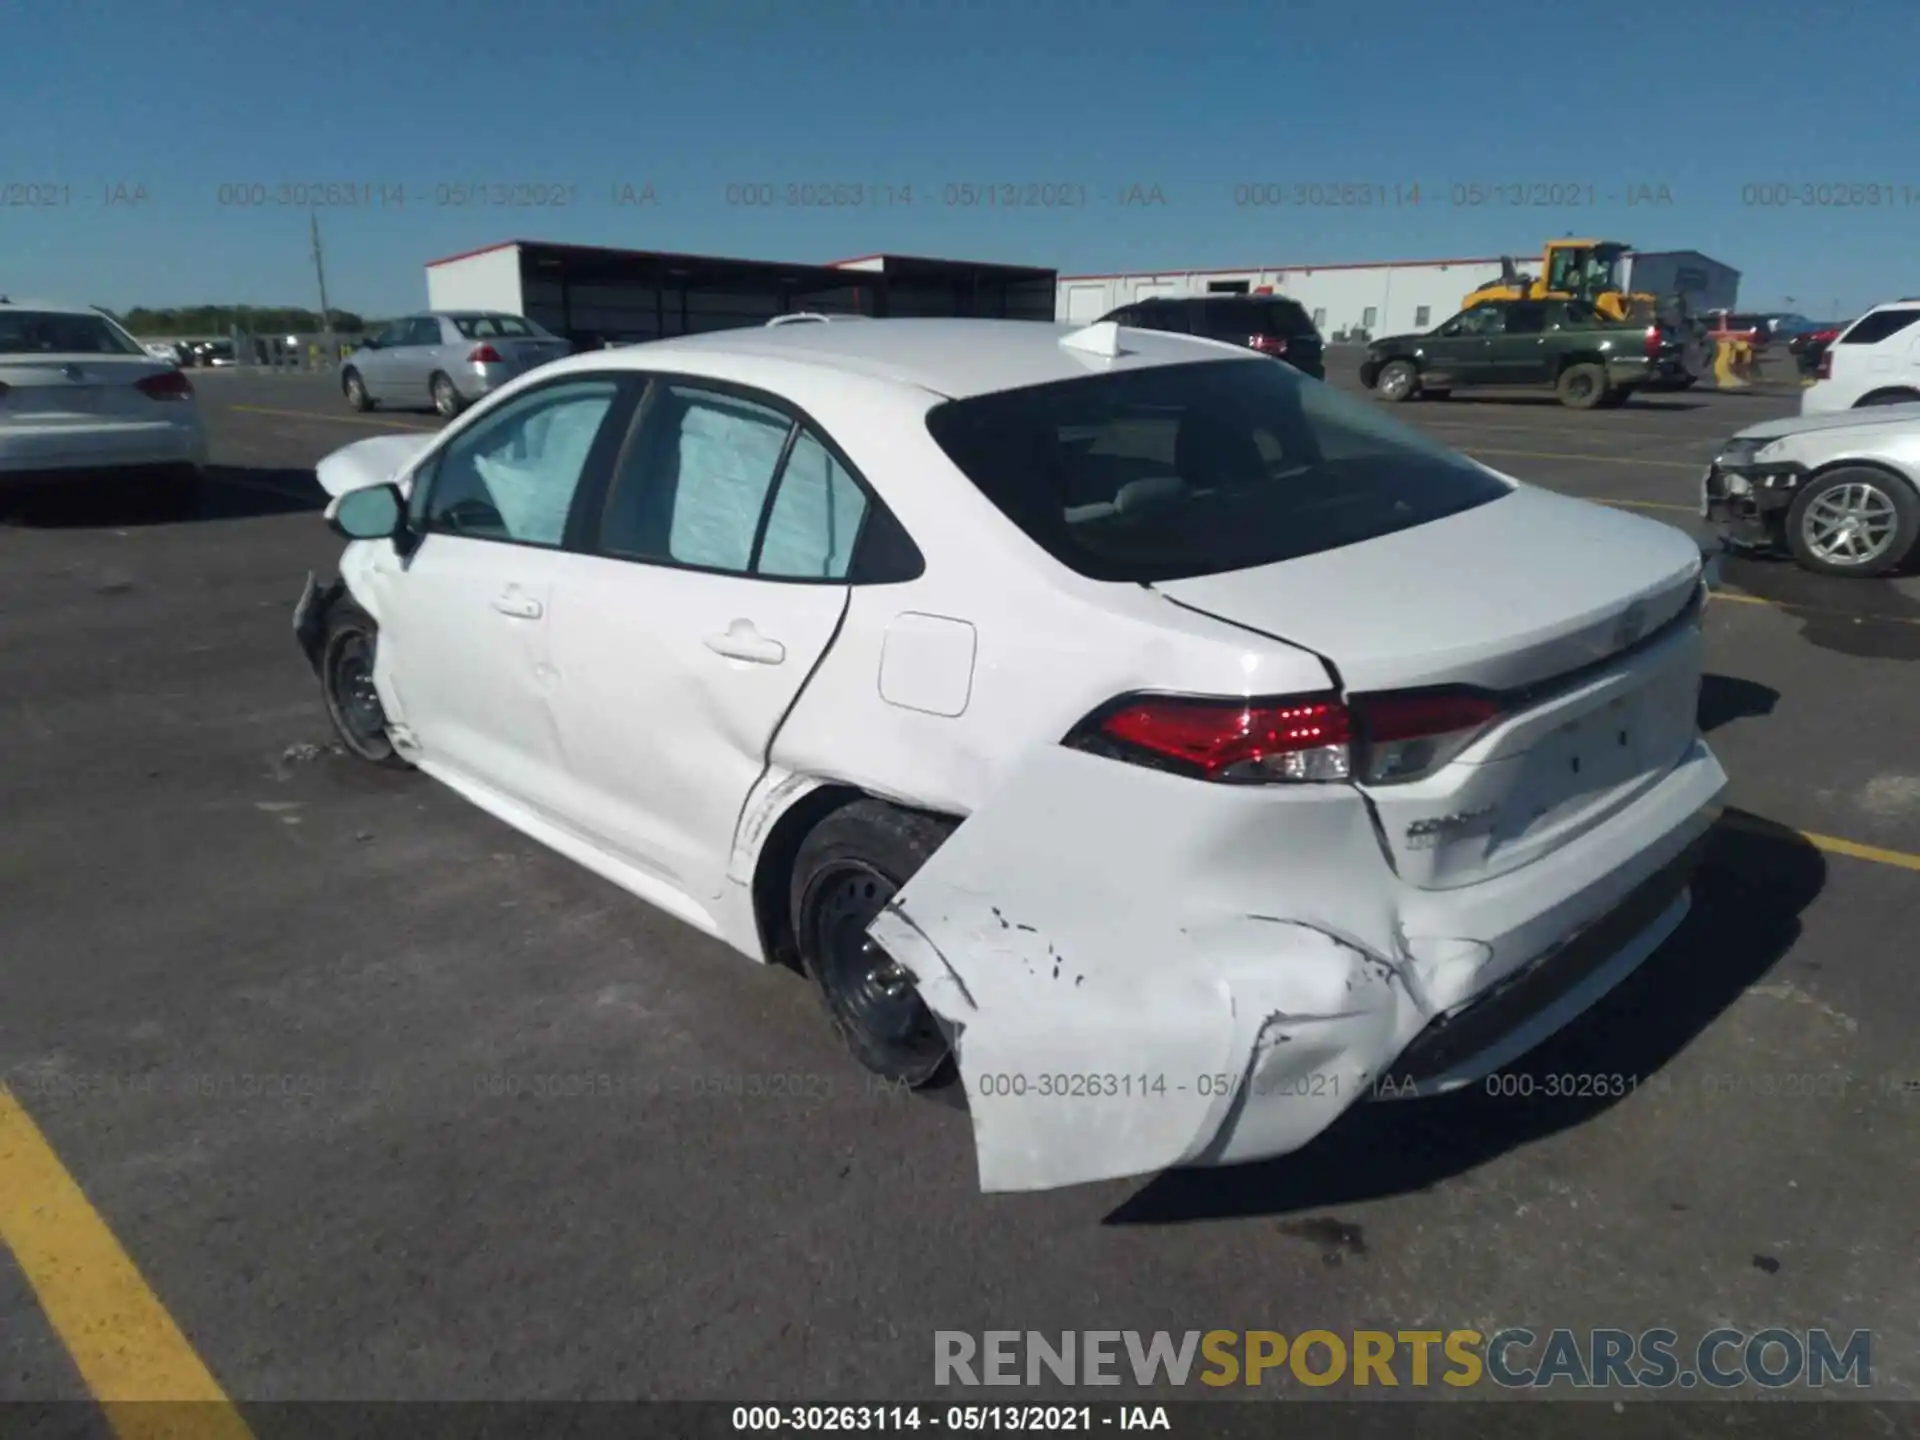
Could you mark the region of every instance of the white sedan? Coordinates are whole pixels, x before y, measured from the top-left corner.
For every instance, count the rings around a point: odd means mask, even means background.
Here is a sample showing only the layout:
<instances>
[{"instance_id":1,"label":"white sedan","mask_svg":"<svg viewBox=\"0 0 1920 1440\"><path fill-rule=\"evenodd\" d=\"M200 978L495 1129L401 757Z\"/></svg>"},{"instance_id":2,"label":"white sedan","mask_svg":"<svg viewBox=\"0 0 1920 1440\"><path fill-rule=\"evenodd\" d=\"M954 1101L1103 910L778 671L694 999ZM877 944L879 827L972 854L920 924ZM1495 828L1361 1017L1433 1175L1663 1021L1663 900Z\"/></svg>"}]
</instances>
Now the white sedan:
<instances>
[{"instance_id":1,"label":"white sedan","mask_svg":"<svg viewBox=\"0 0 1920 1440\"><path fill-rule=\"evenodd\" d=\"M1170 334L1013 321L893 320L732 330L571 357L513 384L437 435L369 438L321 462L331 525L350 541L336 583L308 586L294 618L343 741L366 760L416 766L503 820L752 958L801 966L860 1063L905 1085L965 1081L983 1190L1023 1190L1279 1155L1302 1147L1363 1095L1434 1093L1477 1082L1571 1020L1655 952L1688 912L1690 874L1726 779L1696 727L1704 590L1698 546L1673 528L1520 484L1436 445L1356 400L1241 348Z\"/></svg>"},{"instance_id":2,"label":"white sedan","mask_svg":"<svg viewBox=\"0 0 1920 1440\"><path fill-rule=\"evenodd\" d=\"M207 444L192 383L178 367L154 356L106 314L90 308L0 297L0 484L35 482L73 483L106 477L129 481L144 498L172 500L190 490L207 459Z\"/></svg>"}]
</instances>

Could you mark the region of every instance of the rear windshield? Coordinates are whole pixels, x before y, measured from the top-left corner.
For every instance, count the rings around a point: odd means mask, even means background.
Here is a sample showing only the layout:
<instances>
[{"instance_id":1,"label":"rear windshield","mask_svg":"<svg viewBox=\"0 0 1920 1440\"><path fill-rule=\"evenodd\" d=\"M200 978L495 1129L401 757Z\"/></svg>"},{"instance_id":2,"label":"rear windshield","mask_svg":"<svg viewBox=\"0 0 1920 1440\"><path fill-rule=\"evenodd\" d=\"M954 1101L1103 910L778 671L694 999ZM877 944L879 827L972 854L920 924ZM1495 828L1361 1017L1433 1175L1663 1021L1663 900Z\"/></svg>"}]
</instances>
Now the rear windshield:
<instances>
[{"instance_id":1,"label":"rear windshield","mask_svg":"<svg viewBox=\"0 0 1920 1440\"><path fill-rule=\"evenodd\" d=\"M1920 319L1920 309L1895 309L1878 311L1861 318L1839 338L1838 343L1844 345L1877 344L1908 328Z\"/></svg>"},{"instance_id":2,"label":"rear windshield","mask_svg":"<svg viewBox=\"0 0 1920 1440\"><path fill-rule=\"evenodd\" d=\"M77 313L26 311L0 307L0 355L75 354L146 355L145 350L102 316Z\"/></svg>"},{"instance_id":3,"label":"rear windshield","mask_svg":"<svg viewBox=\"0 0 1920 1440\"><path fill-rule=\"evenodd\" d=\"M945 453L1023 532L1075 572L1100 580L1155 582L1253 567L1346 546L1430 522L1501 498L1510 488L1491 474L1380 413L1372 404L1306 378L1288 367L1239 360L1133 370L948 402L929 411L928 428Z\"/></svg>"},{"instance_id":4,"label":"rear windshield","mask_svg":"<svg viewBox=\"0 0 1920 1440\"><path fill-rule=\"evenodd\" d=\"M463 337L469 339L508 338L542 338L542 332L521 317L504 315L491 316L453 317L453 323Z\"/></svg>"},{"instance_id":5,"label":"rear windshield","mask_svg":"<svg viewBox=\"0 0 1920 1440\"><path fill-rule=\"evenodd\" d=\"M1293 301L1264 301L1259 304L1265 333L1278 336L1309 336L1317 333L1310 317L1303 307Z\"/></svg>"}]
</instances>

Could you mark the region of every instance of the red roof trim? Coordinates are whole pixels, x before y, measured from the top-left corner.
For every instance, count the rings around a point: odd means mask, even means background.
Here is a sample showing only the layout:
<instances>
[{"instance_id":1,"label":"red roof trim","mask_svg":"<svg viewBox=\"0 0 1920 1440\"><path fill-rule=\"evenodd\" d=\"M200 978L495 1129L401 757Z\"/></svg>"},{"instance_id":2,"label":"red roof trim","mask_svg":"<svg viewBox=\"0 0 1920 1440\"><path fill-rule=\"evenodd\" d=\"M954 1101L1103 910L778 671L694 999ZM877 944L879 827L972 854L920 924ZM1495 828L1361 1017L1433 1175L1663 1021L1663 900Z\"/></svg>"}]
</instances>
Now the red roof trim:
<instances>
[{"instance_id":1,"label":"red roof trim","mask_svg":"<svg viewBox=\"0 0 1920 1440\"><path fill-rule=\"evenodd\" d=\"M1061 282L1170 277L1184 275L1237 275L1267 272L1286 273L1331 270L1411 268L1460 265L1499 264L1504 256L1372 262L1342 262L1323 264L1297 264L1185 269L1174 268L1151 271L1112 272L1092 274L1060 275ZM1523 263L1528 256L1523 252L1515 256L1516 263Z\"/></svg>"},{"instance_id":2,"label":"red roof trim","mask_svg":"<svg viewBox=\"0 0 1920 1440\"><path fill-rule=\"evenodd\" d=\"M508 240L428 261L427 268L453 263L462 260L522 245L526 243L518 240Z\"/></svg>"}]
</instances>

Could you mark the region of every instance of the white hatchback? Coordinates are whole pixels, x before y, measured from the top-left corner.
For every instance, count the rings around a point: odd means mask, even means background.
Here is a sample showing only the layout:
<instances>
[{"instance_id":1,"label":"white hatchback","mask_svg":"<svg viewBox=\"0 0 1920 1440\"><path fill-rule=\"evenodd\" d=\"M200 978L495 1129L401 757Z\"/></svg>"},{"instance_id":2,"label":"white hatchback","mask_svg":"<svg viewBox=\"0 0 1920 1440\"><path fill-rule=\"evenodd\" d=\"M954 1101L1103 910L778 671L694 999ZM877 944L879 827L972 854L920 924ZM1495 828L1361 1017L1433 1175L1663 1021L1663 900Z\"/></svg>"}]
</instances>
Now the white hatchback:
<instances>
[{"instance_id":1,"label":"white hatchback","mask_svg":"<svg viewBox=\"0 0 1920 1440\"><path fill-rule=\"evenodd\" d=\"M1704 591L1698 547L1674 528L1523 485L1436 445L1360 401L1239 347L1174 334L1003 321L889 320L733 330L572 357L512 385L436 436L376 436L320 463L333 528L351 540L333 584L308 583L294 620L342 739L364 759L418 767L514 826L756 960L797 963L862 1065L905 1085L965 1081L984 1190L1030 1189L1292 1152L1364 1096L1438 1092L1479 1081L1588 1008L1675 931L1725 777L1696 727Z\"/></svg>"},{"instance_id":2,"label":"white hatchback","mask_svg":"<svg viewBox=\"0 0 1920 1440\"><path fill-rule=\"evenodd\" d=\"M151 497L176 495L191 487L207 460L207 444L191 382L178 367L153 355L106 314L84 307L0 297L0 483L39 481L73 483L99 477L133 480Z\"/></svg>"}]
</instances>

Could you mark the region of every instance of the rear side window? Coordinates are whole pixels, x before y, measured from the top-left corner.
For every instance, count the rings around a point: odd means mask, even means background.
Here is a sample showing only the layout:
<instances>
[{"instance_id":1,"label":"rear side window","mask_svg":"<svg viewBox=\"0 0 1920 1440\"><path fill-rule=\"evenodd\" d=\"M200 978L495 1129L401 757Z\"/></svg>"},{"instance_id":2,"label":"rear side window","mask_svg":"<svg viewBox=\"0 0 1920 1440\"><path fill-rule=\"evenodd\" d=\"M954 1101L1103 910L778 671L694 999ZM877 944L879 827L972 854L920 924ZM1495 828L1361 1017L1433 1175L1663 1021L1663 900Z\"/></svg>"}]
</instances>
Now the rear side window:
<instances>
[{"instance_id":1,"label":"rear side window","mask_svg":"<svg viewBox=\"0 0 1920 1440\"><path fill-rule=\"evenodd\" d=\"M1316 333L1312 320L1303 307L1292 301L1271 300L1258 302L1257 307L1261 315L1263 333L1287 337L1306 336Z\"/></svg>"},{"instance_id":2,"label":"rear side window","mask_svg":"<svg viewBox=\"0 0 1920 1440\"><path fill-rule=\"evenodd\" d=\"M462 336L468 339L510 338L533 338L539 333L525 320L517 316L490 315L473 317L453 317L452 322Z\"/></svg>"},{"instance_id":3,"label":"rear side window","mask_svg":"<svg viewBox=\"0 0 1920 1440\"><path fill-rule=\"evenodd\" d=\"M1380 413L1372 404L1310 381L1284 366L1234 360L1133 370L948 402L928 413L929 431L953 462L1023 532L1069 568L1093 579L1148 583L1263 565L1350 545L1441 518L1504 497L1509 487L1491 474Z\"/></svg>"},{"instance_id":4,"label":"rear side window","mask_svg":"<svg viewBox=\"0 0 1920 1440\"><path fill-rule=\"evenodd\" d=\"M1859 345L1879 343L1907 329L1920 319L1920 309L1895 309L1875 312L1861 318L1838 339L1840 345Z\"/></svg>"},{"instance_id":5,"label":"rear side window","mask_svg":"<svg viewBox=\"0 0 1920 1440\"><path fill-rule=\"evenodd\" d=\"M21 310L8 307L0 310L0 355L72 354L143 355L147 352L101 315Z\"/></svg>"}]
</instances>

